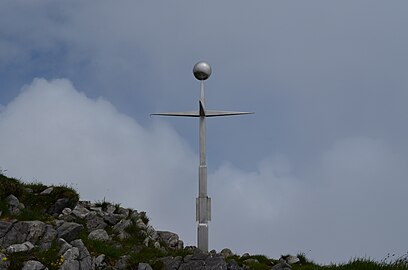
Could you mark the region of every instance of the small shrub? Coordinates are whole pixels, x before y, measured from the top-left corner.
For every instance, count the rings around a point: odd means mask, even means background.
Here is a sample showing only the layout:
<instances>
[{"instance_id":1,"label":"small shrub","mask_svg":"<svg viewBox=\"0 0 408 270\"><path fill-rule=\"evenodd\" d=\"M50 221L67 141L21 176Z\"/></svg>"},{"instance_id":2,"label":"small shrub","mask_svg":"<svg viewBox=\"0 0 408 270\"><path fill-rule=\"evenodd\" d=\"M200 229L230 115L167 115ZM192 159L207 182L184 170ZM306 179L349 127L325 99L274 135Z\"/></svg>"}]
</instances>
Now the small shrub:
<instances>
[{"instance_id":1,"label":"small shrub","mask_svg":"<svg viewBox=\"0 0 408 270\"><path fill-rule=\"evenodd\" d=\"M96 207L101 207L103 211L106 211L108 206L111 204L109 201L106 201L105 196L102 201L96 201L95 204Z\"/></svg>"}]
</instances>

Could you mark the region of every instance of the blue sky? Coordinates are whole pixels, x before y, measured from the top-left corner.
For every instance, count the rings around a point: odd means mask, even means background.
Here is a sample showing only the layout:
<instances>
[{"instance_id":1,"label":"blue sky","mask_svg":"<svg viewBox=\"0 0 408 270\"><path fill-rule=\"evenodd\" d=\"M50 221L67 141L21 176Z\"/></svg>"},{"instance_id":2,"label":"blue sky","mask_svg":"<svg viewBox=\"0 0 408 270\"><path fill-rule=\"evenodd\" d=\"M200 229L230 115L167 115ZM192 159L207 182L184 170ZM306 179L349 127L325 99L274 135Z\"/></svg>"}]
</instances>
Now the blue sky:
<instances>
[{"instance_id":1,"label":"blue sky","mask_svg":"<svg viewBox=\"0 0 408 270\"><path fill-rule=\"evenodd\" d=\"M381 260L389 253L406 254L408 217L405 213L408 164L407 122L408 82L408 3L404 1L269 1L199 2L183 1L148 3L129 1L114 2L72 1L66 3L42 0L33 2L1 1L0 7L0 166L9 175L29 181L39 180L48 184L69 183L78 188L83 199L99 200L103 197L129 207L147 210L156 228L178 232L187 245L195 245L195 199L197 191L197 124L195 119L151 118L149 113L196 109L200 83L191 75L195 62L205 60L211 64L214 73L205 84L207 109L255 111L256 115L208 120L207 143L209 174L209 194L213 202L213 220L210 225L210 247L219 250L227 246L237 253L252 252L277 257L281 254L302 252L319 262L342 262L356 256L367 256Z\"/></svg>"}]
</instances>

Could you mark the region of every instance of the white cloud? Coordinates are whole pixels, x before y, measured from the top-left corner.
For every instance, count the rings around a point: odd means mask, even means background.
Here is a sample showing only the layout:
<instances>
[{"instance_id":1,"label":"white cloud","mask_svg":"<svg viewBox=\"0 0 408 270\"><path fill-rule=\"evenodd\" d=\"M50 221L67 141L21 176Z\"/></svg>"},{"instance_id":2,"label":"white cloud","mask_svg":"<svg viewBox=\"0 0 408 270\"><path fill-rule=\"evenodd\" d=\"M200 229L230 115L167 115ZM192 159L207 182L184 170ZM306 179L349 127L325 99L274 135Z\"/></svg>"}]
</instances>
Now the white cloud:
<instances>
[{"instance_id":1,"label":"white cloud","mask_svg":"<svg viewBox=\"0 0 408 270\"><path fill-rule=\"evenodd\" d=\"M83 94L76 91L68 80L59 80L47 81L43 79L35 79L31 85L26 86L21 94L4 109L0 116L0 164L9 174L29 181L37 179L49 183L71 183L80 191L82 199L98 200L107 199L122 203L127 206L148 211L162 225L170 224L180 218L184 221L189 221L188 217L184 217L185 202L191 199L184 194L195 194L195 181L185 182L195 178L195 156L175 132L163 123L152 120L152 124L149 128L142 127L132 119L117 112L111 104L103 99L91 100ZM174 211L180 213L172 213L177 217L173 221L160 218L162 214Z\"/></svg>"}]
</instances>

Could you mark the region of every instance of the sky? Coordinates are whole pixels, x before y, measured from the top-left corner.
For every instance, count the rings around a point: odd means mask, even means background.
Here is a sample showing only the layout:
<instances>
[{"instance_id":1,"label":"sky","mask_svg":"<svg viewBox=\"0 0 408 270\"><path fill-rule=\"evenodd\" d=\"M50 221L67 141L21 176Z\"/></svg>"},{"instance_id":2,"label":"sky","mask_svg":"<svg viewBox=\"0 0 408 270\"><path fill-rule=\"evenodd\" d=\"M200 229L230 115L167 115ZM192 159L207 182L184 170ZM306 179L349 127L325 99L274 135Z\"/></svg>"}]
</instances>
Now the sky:
<instances>
[{"instance_id":1,"label":"sky","mask_svg":"<svg viewBox=\"0 0 408 270\"><path fill-rule=\"evenodd\" d=\"M210 248L218 251L227 247L239 255L247 252L277 258L282 254L303 252L318 263L345 262L356 256L382 260L389 253L398 257L408 252L408 215L406 209L408 202L408 124L408 2L404 0L304 1L141 1L6 1L0 1L0 168L5 174L28 182L39 181L46 184L66 184L78 189L82 200L99 201L103 199L146 212L156 229L177 232L186 245L196 245L195 202L198 180L198 119L150 117L150 113L193 110L198 108L199 83L192 74L194 63L204 60L212 66L212 75L205 83L207 109L253 111L254 115L207 119L208 194L212 199L212 220L210 224Z\"/></svg>"}]
</instances>

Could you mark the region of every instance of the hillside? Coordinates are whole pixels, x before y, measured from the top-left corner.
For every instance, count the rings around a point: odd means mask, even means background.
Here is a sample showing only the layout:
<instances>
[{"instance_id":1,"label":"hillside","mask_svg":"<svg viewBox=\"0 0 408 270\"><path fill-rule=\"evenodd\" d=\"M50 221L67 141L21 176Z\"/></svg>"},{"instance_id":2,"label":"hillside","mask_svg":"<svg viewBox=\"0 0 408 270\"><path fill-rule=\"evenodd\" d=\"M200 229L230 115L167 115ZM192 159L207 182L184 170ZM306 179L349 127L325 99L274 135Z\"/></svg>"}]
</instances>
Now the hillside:
<instances>
[{"instance_id":1,"label":"hillside","mask_svg":"<svg viewBox=\"0 0 408 270\"><path fill-rule=\"evenodd\" d=\"M278 261L265 256L245 254L241 256L233 254L228 248L218 253L214 251L203 253L195 247L185 247L177 234L173 232L155 230L145 212L128 208L103 200L95 202L81 201L77 191L67 186L49 186L39 183L25 183L0 173L0 269L83 269L223 269L227 270L256 269L408 269L407 255L392 262L375 262L365 259L356 259L347 264L341 265L319 266L308 260L301 254L294 256L282 256Z\"/></svg>"}]
</instances>

